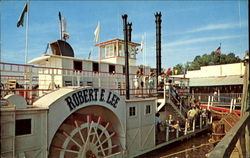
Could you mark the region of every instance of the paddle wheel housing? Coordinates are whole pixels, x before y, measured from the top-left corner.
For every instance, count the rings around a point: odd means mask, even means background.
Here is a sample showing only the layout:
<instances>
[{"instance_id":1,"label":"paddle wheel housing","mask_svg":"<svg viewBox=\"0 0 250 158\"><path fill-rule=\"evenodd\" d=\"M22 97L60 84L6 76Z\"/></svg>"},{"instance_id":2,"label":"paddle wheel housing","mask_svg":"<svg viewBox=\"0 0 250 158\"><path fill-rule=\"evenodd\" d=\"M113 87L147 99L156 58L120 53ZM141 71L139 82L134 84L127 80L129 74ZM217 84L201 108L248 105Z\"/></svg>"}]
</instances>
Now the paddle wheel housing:
<instances>
[{"instance_id":1,"label":"paddle wheel housing","mask_svg":"<svg viewBox=\"0 0 250 158\"><path fill-rule=\"evenodd\" d=\"M83 108L75 112L68 117L62 124L57 131L51 143L49 153L49 157L61 157L59 158L68 157L75 157L80 158L84 157L89 158L99 157L103 157L114 154L121 151L122 149L120 145L119 134L119 122L117 117L109 110L98 105L89 107Z\"/></svg>"},{"instance_id":2,"label":"paddle wheel housing","mask_svg":"<svg viewBox=\"0 0 250 158\"><path fill-rule=\"evenodd\" d=\"M125 103L123 99L117 94L111 91L105 89L89 87L87 88L69 88L63 88L46 95L33 104L37 106L49 107L48 118L48 146L49 152L48 154L50 158L61 158L65 157L70 158L85 158L104 157L116 154L124 155L125 149L126 118Z\"/></svg>"}]
</instances>

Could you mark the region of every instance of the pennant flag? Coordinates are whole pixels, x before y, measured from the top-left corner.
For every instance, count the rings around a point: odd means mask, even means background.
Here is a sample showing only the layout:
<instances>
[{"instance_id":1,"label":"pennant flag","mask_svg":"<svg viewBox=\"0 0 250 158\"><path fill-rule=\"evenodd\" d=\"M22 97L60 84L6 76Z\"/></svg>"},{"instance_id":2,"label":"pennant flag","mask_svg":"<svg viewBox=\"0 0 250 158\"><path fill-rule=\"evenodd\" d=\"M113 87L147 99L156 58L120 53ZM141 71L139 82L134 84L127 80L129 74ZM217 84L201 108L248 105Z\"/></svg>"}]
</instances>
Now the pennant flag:
<instances>
[{"instance_id":1,"label":"pennant flag","mask_svg":"<svg viewBox=\"0 0 250 158\"><path fill-rule=\"evenodd\" d=\"M89 53L88 59L92 58L91 57L91 50Z\"/></svg>"},{"instance_id":2,"label":"pennant flag","mask_svg":"<svg viewBox=\"0 0 250 158\"><path fill-rule=\"evenodd\" d=\"M27 1L22 12L19 18L17 23L17 27L23 26L24 18L26 12L28 12L28 3Z\"/></svg>"},{"instance_id":3,"label":"pennant flag","mask_svg":"<svg viewBox=\"0 0 250 158\"><path fill-rule=\"evenodd\" d=\"M220 54L221 52L221 46L220 46L213 52Z\"/></svg>"},{"instance_id":4,"label":"pennant flag","mask_svg":"<svg viewBox=\"0 0 250 158\"><path fill-rule=\"evenodd\" d=\"M60 10L58 15L59 17L60 22L62 18L61 19L61 15Z\"/></svg>"},{"instance_id":5,"label":"pennant flag","mask_svg":"<svg viewBox=\"0 0 250 158\"><path fill-rule=\"evenodd\" d=\"M94 32L95 38L94 36L94 41L97 43L99 40L100 27L100 23L98 21L98 24Z\"/></svg>"}]
</instances>

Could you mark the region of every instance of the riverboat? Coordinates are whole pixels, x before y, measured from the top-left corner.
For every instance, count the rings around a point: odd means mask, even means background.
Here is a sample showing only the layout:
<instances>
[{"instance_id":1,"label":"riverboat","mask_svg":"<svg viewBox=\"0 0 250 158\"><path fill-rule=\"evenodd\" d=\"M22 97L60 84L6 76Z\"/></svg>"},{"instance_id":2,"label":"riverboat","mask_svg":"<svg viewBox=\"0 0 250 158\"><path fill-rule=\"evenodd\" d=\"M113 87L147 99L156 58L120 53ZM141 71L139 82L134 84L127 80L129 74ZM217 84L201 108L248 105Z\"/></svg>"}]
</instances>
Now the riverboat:
<instances>
[{"instance_id":1,"label":"riverboat","mask_svg":"<svg viewBox=\"0 0 250 158\"><path fill-rule=\"evenodd\" d=\"M64 39L53 41L49 44L51 53L45 54L30 61L28 65L5 63L0 63L1 71L1 158L43 158L47 157L52 158L89 158L102 157L109 158L134 157L148 152L177 141L188 138L196 134L209 128L212 120L207 114L203 115L191 124L188 124L186 117L187 109L189 99L188 79L184 78L171 78L174 84L179 85L180 94L164 80L160 89L156 83L156 77L153 78L154 87L149 87L147 80L155 69L146 66L142 67L136 65L136 52L140 44L128 40L115 39L96 44L99 48L99 60L81 59L74 56L73 48ZM129 54L129 75L125 75L127 70L125 62L126 58L126 51L123 47L127 47ZM161 123L158 131L156 123L156 118L160 114ZM138 71L142 72L140 82L138 82ZM130 98L125 97L129 90ZM126 77L129 77L129 83L126 82ZM126 89L127 84L131 85ZM176 121L172 125L171 121Z\"/></svg>"}]
</instances>

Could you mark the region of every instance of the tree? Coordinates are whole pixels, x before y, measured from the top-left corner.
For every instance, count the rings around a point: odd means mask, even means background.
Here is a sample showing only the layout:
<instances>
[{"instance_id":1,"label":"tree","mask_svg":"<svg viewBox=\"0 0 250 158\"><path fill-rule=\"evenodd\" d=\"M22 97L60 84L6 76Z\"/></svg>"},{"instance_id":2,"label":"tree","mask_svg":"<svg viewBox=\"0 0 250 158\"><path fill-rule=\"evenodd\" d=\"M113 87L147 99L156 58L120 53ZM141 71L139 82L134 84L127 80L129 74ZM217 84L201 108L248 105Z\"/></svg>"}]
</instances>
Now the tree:
<instances>
[{"instance_id":1,"label":"tree","mask_svg":"<svg viewBox=\"0 0 250 158\"><path fill-rule=\"evenodd\" d=\"M184 73L183 69L184 71L184 68L182 64L178 64L173 68L173 72L175 75L182 74Z\"/></svg>"},{"instance_id":2,"label":"tree","mask_svg":"<svg viewBox=\"0 0 250 158\"><path fill-rule=\"evenodd\" d=\"M241 59L233 53L226 54L218 53L213 51L209 54L204 54L201 56L196 56L192 62L187 62L185 65L181 64L177 64L174 68L174 70L177 70L177 74L183 74L184 72L184 70L196 70L200 69L201 66L216 65L222 64L237 63L241 62Z\"/></svg>"}]
</instances>

